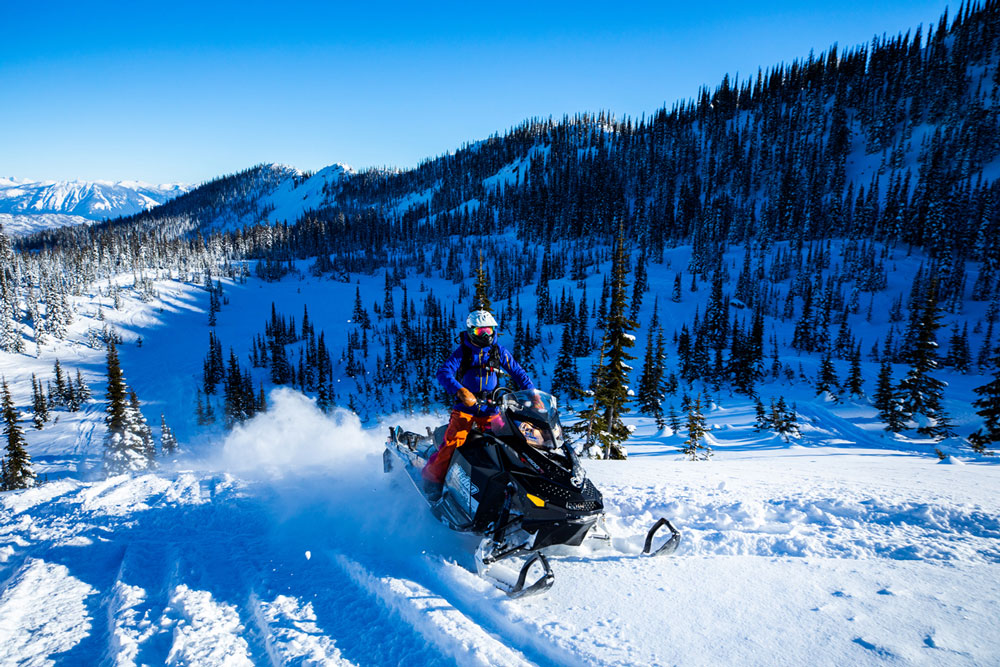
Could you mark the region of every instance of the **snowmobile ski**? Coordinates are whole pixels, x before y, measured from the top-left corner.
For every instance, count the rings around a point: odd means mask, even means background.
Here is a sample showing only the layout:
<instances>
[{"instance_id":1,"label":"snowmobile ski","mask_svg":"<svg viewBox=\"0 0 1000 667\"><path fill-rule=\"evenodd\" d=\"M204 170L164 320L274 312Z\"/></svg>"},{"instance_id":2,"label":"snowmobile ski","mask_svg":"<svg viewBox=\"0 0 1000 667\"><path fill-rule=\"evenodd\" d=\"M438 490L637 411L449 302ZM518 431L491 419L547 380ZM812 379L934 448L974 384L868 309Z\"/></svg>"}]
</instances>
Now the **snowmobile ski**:
<instances>
[{"instance_id":1,"label":"snowmobile ski","mask_svg":"<svg viewBox=\"0 0 1000 667\"><path fill-rule=\"evenodd\" d=\"M680 543L681 538L681 534L668 519L661 517L648 532L644 542L643 554L652 556L669 555L673 554L677 549ZM651 552L653 539L658 530L663 526L667 527L671 534L670 538L655 550Z\"/></svg>"}]
</instances>

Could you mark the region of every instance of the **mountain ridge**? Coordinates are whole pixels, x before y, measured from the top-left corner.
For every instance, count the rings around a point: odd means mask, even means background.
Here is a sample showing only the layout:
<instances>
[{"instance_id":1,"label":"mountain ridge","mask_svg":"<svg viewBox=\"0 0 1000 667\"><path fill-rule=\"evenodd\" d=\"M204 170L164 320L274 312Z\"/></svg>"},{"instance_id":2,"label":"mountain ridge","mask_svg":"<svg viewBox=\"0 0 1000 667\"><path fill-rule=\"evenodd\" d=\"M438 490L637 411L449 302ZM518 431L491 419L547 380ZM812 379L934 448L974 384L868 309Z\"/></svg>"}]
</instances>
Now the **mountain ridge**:
<instances>
[{"instance_id":1,"label":"mountain ridge","mask_svg":"<svg viewBox=\"0 0 1000 667\"><path fill-rule=\"evenodd\" d=\"M114 181L106 180L87 181L81 180L49 180L35 181L10 177L0 177L0 222L6 231L14 235L22 235L66 225L85 224L136 213L153 208L179 195L190 191L194 187L183 183L151 184L135 180Z\"/></svg>"}]
</instances>

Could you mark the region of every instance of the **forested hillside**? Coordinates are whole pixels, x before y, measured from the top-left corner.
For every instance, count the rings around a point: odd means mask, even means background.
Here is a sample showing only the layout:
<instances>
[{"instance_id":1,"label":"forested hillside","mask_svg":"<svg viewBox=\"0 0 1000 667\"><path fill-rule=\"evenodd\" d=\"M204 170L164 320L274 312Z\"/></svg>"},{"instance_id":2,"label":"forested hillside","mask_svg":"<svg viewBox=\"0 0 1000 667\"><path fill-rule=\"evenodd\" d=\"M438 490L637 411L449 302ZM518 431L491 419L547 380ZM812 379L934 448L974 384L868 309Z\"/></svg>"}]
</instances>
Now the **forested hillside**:
<instances>
[{"instance_id":1,"label":"forested hillside","mask_svg":"<svg viewBox=\"0 0 1000 667\"><path fill-rule=\"evenodd\" d=\"M480 267L516 353L545 371L558 350L559 325L581 333L566 354L581 361L581 372L599 364L611 297L610 245L619 228L627 246L628 312L645 328L636 352L650 351L658 328L676 358L662 369L665 395L687 398L705 387L753 396L767 378L827 385L815 375L839 358L844 376L850 363L915 364L915 345L945 324L950 330L935 360L962 374L991 372L1000 262L1000 1L970 4L932 26L772 67L747 80L729 80L643 118L616 118L605 112L529 122L404 171L368 170L318 182L311 175L268 164L218 179L149 212L91 227L40 234L4 251L0 345L13 353L61 336L74 313L70 296L97 280L131 272L136 288L149 294L152 277L173 276L212 285L213 276L254 274L270 281L302 270L294 260L308 260L311 273L343 281L378 280L386 295L374 303L356 295L354 329L345 341L326 341L341 353L322 374L354 379L358 386L336 400L368 408L437 405L441 394L426 378L439 363L471 295L471 277ZM458 286L459 308L430 294L392 304L392 290L405 286L406 276L439 279ZM302 201L300 218L267 223L278 190ZM665 402L639 397L652 412L668 409ZM894 404L883 394L879 410L889 420Z\"/></svg>"}]
</instances>

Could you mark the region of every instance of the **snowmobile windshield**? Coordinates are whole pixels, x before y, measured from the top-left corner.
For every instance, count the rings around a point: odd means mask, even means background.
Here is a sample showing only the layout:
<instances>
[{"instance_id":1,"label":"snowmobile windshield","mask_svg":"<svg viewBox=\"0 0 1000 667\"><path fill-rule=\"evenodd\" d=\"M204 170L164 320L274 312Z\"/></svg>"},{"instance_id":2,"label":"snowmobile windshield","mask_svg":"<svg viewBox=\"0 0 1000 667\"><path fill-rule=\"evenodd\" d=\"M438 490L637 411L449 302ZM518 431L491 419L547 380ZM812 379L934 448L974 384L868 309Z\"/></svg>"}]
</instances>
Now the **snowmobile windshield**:
<instances>
[{"instance_id":1,"label":"snowmobile windshield","mask_svg":"<svg viewBox=\"0 0 1000 667\"><path fill-rule=\"evenodd\" d=\"M501 407L513 422L512 426L520 431L530 446L549 451L561 448L565 444L555 397L547 393L534 390L523 390L503 395Z\"/></svg>"}]
</instances>

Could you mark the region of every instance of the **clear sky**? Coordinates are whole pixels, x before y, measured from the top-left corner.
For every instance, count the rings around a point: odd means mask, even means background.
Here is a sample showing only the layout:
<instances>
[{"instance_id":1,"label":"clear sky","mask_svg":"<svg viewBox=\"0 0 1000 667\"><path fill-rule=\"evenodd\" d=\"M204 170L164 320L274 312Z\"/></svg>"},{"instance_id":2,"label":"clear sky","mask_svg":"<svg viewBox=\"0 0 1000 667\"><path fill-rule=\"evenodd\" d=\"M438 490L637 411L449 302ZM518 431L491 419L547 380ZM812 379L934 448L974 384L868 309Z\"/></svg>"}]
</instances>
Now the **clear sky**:
<instances>
[{"instance_id":1,"label":"clear sky","mask_svg":"<svg viewBox=\"0 0 1000 667\"><path fill-rule=\"evenodd\" d=\"M196 183L263 162L281 162L312 171L338 161L359 168L385 165L406 167L516 125L524 119L602 110L637 116L695 95L700 85L716 86L726 72L744 78L775 64L821 52L836 42L841 49L870 41L873 36L936 24L948 0L836 0L832 2L734 1L623 3L556 2L504 3L262 2L55 2L5 2L0 12L0 175L34 179L134 180Z\"/></svg>"}]
</instances>

